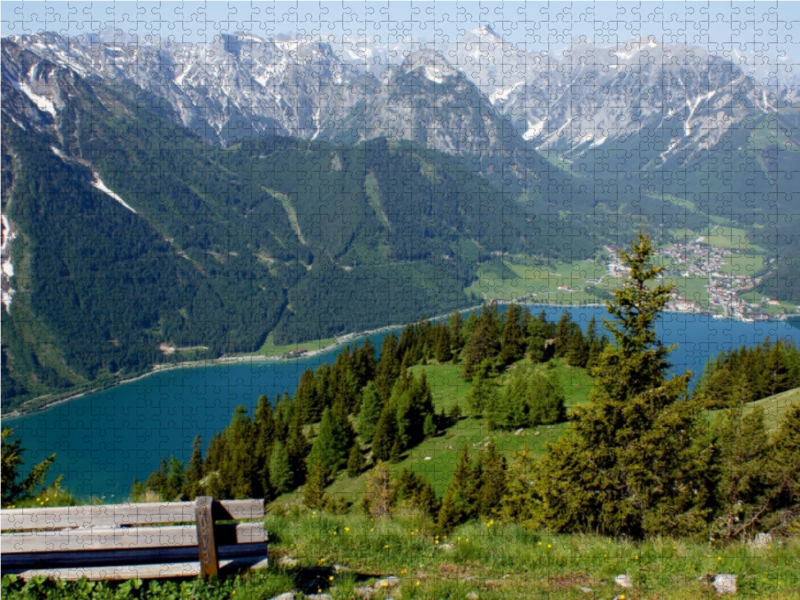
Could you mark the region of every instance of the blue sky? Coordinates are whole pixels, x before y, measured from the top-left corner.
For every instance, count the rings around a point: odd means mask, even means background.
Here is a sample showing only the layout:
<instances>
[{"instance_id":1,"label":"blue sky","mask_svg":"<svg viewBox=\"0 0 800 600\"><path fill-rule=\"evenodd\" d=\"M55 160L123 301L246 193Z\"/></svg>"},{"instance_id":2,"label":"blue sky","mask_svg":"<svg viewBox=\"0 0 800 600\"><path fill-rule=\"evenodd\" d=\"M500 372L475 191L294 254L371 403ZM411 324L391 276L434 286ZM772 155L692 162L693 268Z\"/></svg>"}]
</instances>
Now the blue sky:
<instances>
[{"instance_id":1,"label":"blue sky","mask_svg":"<svg viewBox=\"0 0 800 600\"><path fill-rule=\"evenodd\" d=\"M378 42L391 43L411 37L439 43L451 43L480 24L489 24L506 39L528 50L561 50L576 36L583 35L590 41L602 43L622 42L632 37L649 36L668 43L698 45L720 54L728 52L750 55L767 55L772 60L784 53L790 61L800 57L800 2L474 2L413 2L392 0L384 2L1 2L3 35L47 30L74 35L97 31L110 25L129 33L146 35L154 33L180 41L195 42L209 41L222 32L246 31L264 37L291 31L317 38L368 35Z\"/></svg>"}]
</instances>

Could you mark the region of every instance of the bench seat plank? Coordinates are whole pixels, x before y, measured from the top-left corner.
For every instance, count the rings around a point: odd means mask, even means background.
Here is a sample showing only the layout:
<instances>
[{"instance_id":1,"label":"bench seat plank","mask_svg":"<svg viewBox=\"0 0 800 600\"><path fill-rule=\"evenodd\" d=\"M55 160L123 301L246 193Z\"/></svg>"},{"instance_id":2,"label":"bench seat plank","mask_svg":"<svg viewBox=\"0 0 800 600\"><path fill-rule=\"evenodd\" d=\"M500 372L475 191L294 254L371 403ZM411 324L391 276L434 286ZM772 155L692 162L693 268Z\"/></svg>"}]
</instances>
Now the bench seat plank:
<instances>
[{"instance_id":1,"label":"bench seat plank","mask_svg":"<svg viewBox=\"0 0 800 600\"><path fill-rule=\"evenodd\" d=\"M0 511L0 528L4 532L14 530L34 530L100 527L115 527L127 525L145 525L167 523L186 523L195 521L195 502L165 502L163 503L132 503L126 504L44 508L4 509ZM213 516L215 520L245 520L262 519L264 515L264 499L214 501Z\"/></svg>"},{"instance_id":2,"label":"bench seat plank","mask_svg":"<svg viewBox=\"0 0 800 600\"><path fill-rule=\"evenodd\" d=\"M56 552L171 547L190 546L197 547L197 528L193 525L178 525L176 526L142 527L68 529L64 530L12 533L2 535L2 554L41 552ZM266 541L266 533L262 522L231 525L217 525L215 531L219 545L246 544Z\"/></svg>"},{"instance_id":3,"label":"bench seat plank","mask_svg":"<svg viewBox=\"0 0 800 600\"><path fill-rule=\"evenodd\" d=\"M6 573L10 569L85 567L117 565L133 565L153 563L164 563L193 561L198 558L197 546L187 546L185 547L172 547L139 549L54 552L38 552L15 554L5 553L2 558L2 572ZM218 547L218 554L221 559L255 556L265 557L267 553L267 547L265 542L246 544L226 545Z\"/></svg>"},{"instance_id":4,"label":"bench seat plank","mask_svg":"<svg viewBox=\"0 0 800 600\"><path fill-rule=\"evenodd\" d=\"M130 565L111 567L71 568L51 569L10 569L4 573L14 574L23 579L29 579L35 576L53 577L69 581L74 581L85 577L89 580L105 580L120 581L138 578L144 579L196 577L201 573L199 560L168 564ZM268 561L262 557L251 557L239 559L226 559L220 560L220 570L230 570L244 568L256 569L266 567Z\"/></svg>"}]
</instances>

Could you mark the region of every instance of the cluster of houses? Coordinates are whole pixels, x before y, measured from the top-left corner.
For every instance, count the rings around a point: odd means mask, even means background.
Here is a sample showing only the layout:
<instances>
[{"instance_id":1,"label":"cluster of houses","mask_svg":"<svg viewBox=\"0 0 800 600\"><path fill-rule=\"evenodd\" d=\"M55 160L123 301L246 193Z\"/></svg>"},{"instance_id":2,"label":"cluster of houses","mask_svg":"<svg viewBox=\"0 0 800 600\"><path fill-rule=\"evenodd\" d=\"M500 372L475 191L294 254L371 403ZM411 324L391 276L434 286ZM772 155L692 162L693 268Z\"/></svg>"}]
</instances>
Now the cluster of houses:
<instances>
[{"instance_id":1,"label":"cluster of houses","mask_svg":"<svg viewBox=\"0 0 800 600\"><path fill-rule=\"evenodd\" d=\"M666 276L686 278L693 277L708 279L704 287L708 293L708 304L704 307L698 299L687 299L676 291L667 305L667 310L688 313L706 314L719 318L731 318L748 322L785 318L786 314L770 315L762 310L764 306L781 306L779 301L763 297L754 303L740 296L741 292L752 290L761 283L763 277L726 273L725 271L730 259L735 254L732 250L716 247L702 242L699 238L692 242L674 244L657 252L665 269L660 277ZM606 245L605 249L609 256L607 276L620 277L627 275L627 270L620 260L621 248Z\"/></svg>"}]
</instances>

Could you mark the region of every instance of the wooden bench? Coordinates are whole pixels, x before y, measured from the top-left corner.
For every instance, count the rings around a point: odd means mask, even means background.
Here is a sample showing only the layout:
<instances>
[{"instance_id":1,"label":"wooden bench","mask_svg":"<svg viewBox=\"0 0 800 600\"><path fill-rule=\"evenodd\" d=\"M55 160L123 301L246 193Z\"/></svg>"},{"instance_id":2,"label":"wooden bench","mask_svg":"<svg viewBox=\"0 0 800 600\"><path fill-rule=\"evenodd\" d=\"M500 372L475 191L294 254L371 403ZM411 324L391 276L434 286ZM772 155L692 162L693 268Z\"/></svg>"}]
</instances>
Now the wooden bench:
<instances>
[{"instance_id":1,"label":"wooden bench","mask_svg":"<svg viewBox=\"0 0 800 600\"><path fill-rule=\"evenodd\" d=\"M15 574L25 579L38 575L74 580L84 577L91 580L112 580L166 578L216 575L222 569L266 567L267 539L263 524L264 500L213 501L211 497L198 497L195 502L146 503L49 508L0 510L1 547L0 568L3 574ZM217 524L216 521L255 520L259 521L246 523Z\"/></svg>"}]
</instances>

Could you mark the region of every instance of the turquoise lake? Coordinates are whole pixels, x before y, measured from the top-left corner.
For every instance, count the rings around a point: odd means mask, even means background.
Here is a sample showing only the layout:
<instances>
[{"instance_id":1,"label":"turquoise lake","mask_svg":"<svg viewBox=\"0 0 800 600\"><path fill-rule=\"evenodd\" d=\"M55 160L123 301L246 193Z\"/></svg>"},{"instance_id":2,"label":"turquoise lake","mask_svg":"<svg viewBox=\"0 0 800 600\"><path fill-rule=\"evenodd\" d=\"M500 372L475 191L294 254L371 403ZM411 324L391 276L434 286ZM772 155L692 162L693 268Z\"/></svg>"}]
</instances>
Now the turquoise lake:
<instances>
[{"instance_id":1,"label":"turquoise lake","mask_svg":"<svg viewBox=\"0 0 800 600\"><path fill-rule=\"evenodd\" d=\"M259 395L264 394L271 398L285 390L293 394L301 373L307 368L334 361L341 348L322 355L283 362L258 361L177 369L154 374L133 382L75 399L42 412L13 419L4 419L3 424L14 428L25 449L25 461L28 466L55 452L56 460L52 473L64 475L63 485L80 496L95 496L109 501L126 499L133 478L145 479L158 465L160 458L172 454L187 461L192 438L199 433L206 444L213 434L226 426L236 405L246 405L251 413ZM800 344L798 321L746 323L694 315L666 313L657 327L664 344L678 344L670 358L675 372L693 371L697 377L708 359L723 350L760 343L765 338L788 338ZM585 327L593 314L599 320L606 316L605 308L568 308L574 319ZM548 318L555 321L564 309L560 307L547 307ZM386 334L369 336L377 349ZM531 307L535 315L542 307Z\"/></svg>"}]
</instances>

